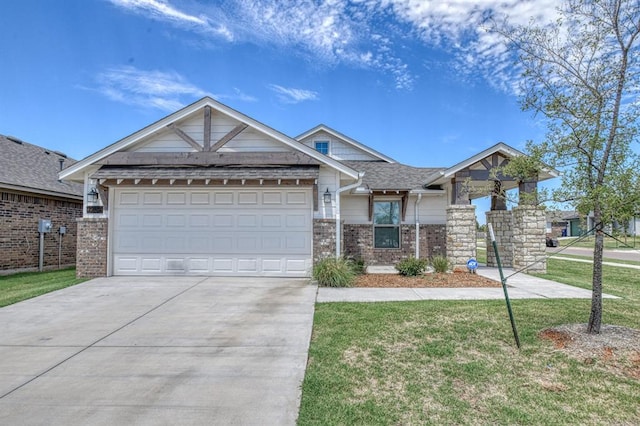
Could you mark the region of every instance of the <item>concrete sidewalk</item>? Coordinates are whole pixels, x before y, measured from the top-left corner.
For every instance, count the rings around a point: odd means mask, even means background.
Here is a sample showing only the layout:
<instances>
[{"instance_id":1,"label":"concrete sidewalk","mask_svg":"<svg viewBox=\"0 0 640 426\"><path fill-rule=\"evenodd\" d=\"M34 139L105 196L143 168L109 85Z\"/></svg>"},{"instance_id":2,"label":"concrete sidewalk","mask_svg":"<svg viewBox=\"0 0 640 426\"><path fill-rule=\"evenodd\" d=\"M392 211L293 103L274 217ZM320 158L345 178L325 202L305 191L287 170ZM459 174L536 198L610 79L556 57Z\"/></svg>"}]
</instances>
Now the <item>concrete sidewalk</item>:
<instances>
[{"instance_id":1,"label":"concrete sidewalk","mask_svg":"<svg viewBox=\"0 0 640 426\"><path fill-rule=\"evenodd\" d=\"M370 302L393 301L444 300L483 300L504 299L504 294L502 288L350 288L335 288L319 287L316 301L320 303L327 302ZM511 299L553 299L564 298L591 299L591 291L589 290L567 285L521 273L507 279L508 292ZM500 281L498 268L480 267L477 272L480 275L496 281ZM504 269L505 276L513 275L514 269ZM617 298L619 297L604 294L603 298Z\"/></svg>"}]
</instances>

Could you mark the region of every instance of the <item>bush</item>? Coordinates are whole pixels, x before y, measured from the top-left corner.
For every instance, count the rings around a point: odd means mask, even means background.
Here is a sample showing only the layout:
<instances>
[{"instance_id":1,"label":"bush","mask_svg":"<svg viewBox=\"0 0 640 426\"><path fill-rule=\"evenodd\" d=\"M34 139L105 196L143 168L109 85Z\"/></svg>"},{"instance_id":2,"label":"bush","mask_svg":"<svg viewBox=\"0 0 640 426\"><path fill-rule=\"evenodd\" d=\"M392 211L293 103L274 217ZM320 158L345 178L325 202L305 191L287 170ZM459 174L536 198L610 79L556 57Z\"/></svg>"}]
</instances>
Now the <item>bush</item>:
<instances>
[{"instance_id":1,"label":"bush","mask_svg":"<svg viewBox=\"0 0 640 426\"><path fill-rule=\"evenodd\" d=\"M317 262L313 268L313 278L317 281L320 286L333 287L352 287L356 275L354 272L352 264L353 263L343 258L326 258Z\"/></svg>"},{"instance_id":2,"label":"bush","mask_svg":"<svg viewBox=\"0 0 640 426\"><path fill-rule=\"evenodd\" d=\"M445 256L438 255L431 257L431 262L430 262L436 273L446 273L450 268L450 264L448 260Z\"/></svg>"},{"instance_id":3,"label":"bush","mask_svg":"<svg viewBox=\"0 0 640 426\"><path fill-rule=\"evenodd\" d=\"M366 273L366 265L363 259L357 259L349 258L348 261L350 263L351 267L352 270L355 275L362 275Z\"/></svg>"},{"instance_id":4,"label":"bush","mask_svg":"<svg viewBox=\"0 0 640 426\"><path fill-rule=\"evenodd\" d=\"M417 276L423 274L423 273L427 266L427 261L423 259L417 259L413 257L410 257L399 262L395 267L401 275L406 276Z\"/></svg>"}]
</instances>

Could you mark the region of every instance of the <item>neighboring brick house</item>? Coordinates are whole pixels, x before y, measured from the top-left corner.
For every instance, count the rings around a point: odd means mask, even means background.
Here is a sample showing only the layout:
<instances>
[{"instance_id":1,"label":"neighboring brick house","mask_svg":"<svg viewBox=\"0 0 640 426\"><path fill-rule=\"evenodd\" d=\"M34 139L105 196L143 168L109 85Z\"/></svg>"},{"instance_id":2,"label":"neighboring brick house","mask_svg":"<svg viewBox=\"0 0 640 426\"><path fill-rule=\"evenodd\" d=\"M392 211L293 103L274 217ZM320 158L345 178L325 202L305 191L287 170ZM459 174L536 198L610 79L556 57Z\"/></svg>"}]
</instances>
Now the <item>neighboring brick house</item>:
<instances>
[{"instance_id":1,"label":"neighboring brick house","mask_svg":"<svg viewBox=\"0 0 640 426\"><path fill-rule=\"evenodd\" d=\"M75 265L77 244L76 219L82 217L83 184L58 181L58 172L64 167L74 164L75 160L67 158L64 154L27 143L13 137L0 135L0 275L20 271L38 270L39 264L39 239L38 224L40 219L51 220L52 230L44 235L44 269L51 269ZM66 228L64 235L60 235L60 227Z\"/></svg>"}]
</instances>

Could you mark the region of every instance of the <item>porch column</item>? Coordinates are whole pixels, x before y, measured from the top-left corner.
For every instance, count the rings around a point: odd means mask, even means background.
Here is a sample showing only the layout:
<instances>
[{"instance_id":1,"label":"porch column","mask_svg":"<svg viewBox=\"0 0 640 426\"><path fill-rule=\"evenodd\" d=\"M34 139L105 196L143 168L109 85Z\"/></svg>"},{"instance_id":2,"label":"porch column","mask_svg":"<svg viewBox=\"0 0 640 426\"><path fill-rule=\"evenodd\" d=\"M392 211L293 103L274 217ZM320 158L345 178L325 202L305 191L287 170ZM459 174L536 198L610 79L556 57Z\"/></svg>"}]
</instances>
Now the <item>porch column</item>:
<instances>
[{"instance_id":1,"label":"porch column","mask_svg":"<svg viewBox=\"0 0 640 426\"><path fill-rule=\"evenodd\" d=\"M467 270L466 264L469 259L476 256L476 230L475 205L450 205L447 210L446 243L446 248L447 258L453 265L455 270Z\"/></svg>"},{"instance_id":2,"label":"porch column","mask_svg":"<svg viewBox=\"0 0 640 426\"><path fill-rule=\"evenodd\" d=\"M533 206L524 205L513 208L513 267L518 269L527 267L526 272L546 273L547 269L546 260L546 245L545 241L546 231L546 218L544 210Z\"/></svg>"},{"instance_id":3,"label":"porch column","mask_svg":"<svg viewBox=\"0 0 640 426\"><path fill-rule=\"evenodd\" d=\"M108 218L79 218L77 221L77 245L76 268L76 276L79 278L86 278L103 277L107 275L108 227Z\"/></svg>"},{"instance_id":4,"label":"porch column","mask_svg":"<svg viewBox=\"0 0 640 426\"><path fill-rule=\"evenodd\" d=\"M503 267L513 267L513 220L511 211L503 210L494 210L486 212L486 224L492 224L501 261ZM495 254L492 246L491 237L487 231L486 243L487 251L487 266L494 267L498 267Z\"/></svg>"}]
</instances>

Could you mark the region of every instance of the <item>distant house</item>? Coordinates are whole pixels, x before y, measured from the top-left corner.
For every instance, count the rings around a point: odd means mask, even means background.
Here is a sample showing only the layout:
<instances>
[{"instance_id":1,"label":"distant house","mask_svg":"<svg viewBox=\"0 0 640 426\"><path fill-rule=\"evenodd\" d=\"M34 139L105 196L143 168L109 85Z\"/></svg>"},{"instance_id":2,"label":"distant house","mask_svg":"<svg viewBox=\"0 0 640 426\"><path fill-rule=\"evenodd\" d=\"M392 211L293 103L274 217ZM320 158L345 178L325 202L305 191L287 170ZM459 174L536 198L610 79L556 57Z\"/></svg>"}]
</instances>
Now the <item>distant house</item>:
<instances>
[{"instance_id":1,"label":"distant house","mask_svg":"<svg viewBox=\"0 0 640 426\"><path fill-rule=\"evenodd\" d=\"M61 153L30 144L13 137L0 135L0 274L18 271L36 270L39 265L39 239L38 224L40 219L51 220L52 230L44 235L44 268L49 269L65 266L75 265L76 253L76 219L82 216L83 184L58 181L58 172L63 168L77 162Z\"/></svg>"},{"instance_id":2,"label":"distant house","mask_svg":"<svg viewBox=\"0 0 640 426\"><path fill-rule=\"evenodd\" d=\"M550 237L555 237L578 236L582 233L581 220L581 216L575 211L550 210L546 212L546 234Z\"/></svg>"}]
</instances>

